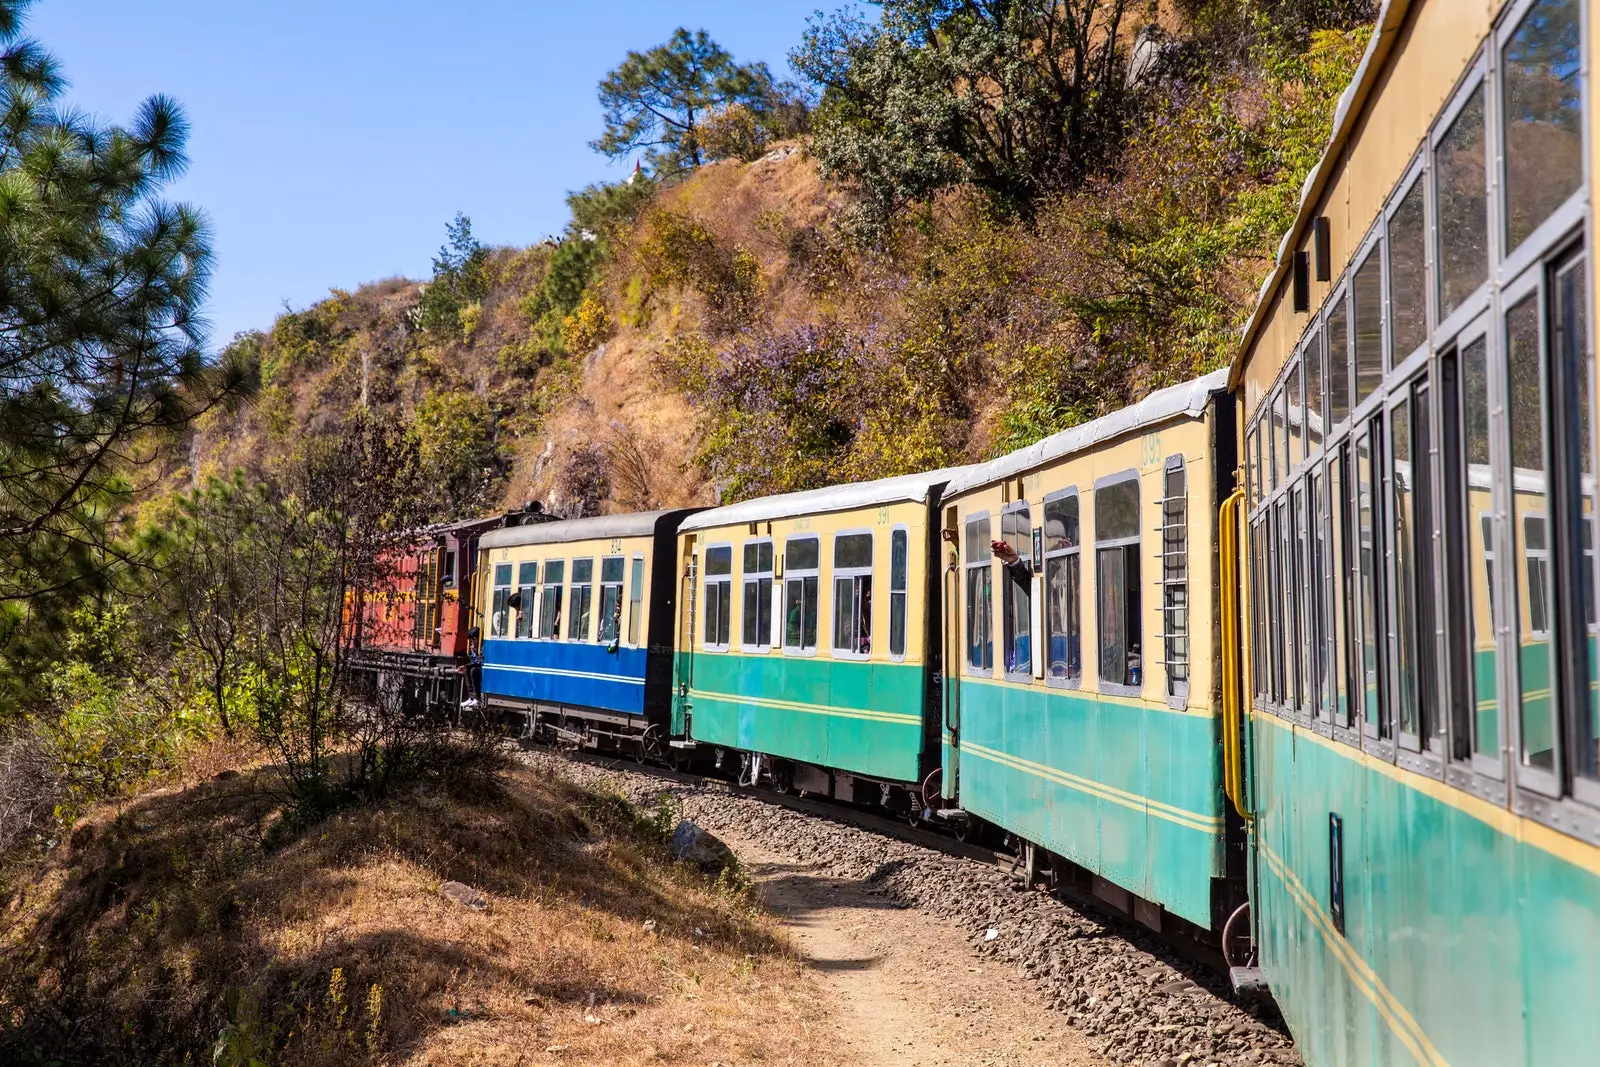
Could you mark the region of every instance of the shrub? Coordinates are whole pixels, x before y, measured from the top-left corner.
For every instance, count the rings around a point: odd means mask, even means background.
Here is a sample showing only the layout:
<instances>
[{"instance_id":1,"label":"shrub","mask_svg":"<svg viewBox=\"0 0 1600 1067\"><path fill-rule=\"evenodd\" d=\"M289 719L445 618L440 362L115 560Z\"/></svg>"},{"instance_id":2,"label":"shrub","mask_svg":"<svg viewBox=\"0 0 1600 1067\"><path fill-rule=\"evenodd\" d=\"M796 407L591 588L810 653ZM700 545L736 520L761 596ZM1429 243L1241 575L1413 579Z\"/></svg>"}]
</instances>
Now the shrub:
<instances>
[{"instance_id":1,"label":"shrub","mask_svg":"<svg viewBox=\"0 0 1600 1067\"><path fill-rule=\"evenodd\" d=\"M587 293L574 310L563 320L561 333L563 346L568 352L581 355L591 352L612 335L613 327L604 302L593 293Z\"/></svg>"}]
</instances>

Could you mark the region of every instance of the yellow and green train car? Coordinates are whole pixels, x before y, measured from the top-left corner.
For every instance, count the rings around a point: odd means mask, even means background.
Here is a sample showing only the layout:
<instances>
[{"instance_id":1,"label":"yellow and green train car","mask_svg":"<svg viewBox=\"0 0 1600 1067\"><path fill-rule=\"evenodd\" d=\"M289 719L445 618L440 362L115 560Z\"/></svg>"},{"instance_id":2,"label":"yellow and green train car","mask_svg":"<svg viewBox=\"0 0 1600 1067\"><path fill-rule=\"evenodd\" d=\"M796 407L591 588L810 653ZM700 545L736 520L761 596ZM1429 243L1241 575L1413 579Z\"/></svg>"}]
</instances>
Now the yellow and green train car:
<instances>
[{"instance_id":1,"label":"yellow and green train car","mask_svg":"<svg viewBox=\"0 0 1600 1067\"><path fill-rule=\"evenodd\" d=\"M678 570L682 583L673 733L697 752L721 761L735 754L745 781L768 779L783 787L919 810L923 785L938 766L938 662L937 499L951 472L941 471L763 498L701 512L683 522L678 537Z\"/></svg>"},{"instance_id":2,"label":"yellow and green train car","mask_svg":"<svg viewBox=\"0 0 1600 1067\"><path fill-rule=\"evenodd\" d=\"M1595 7L1580 0L1389 0L1379 23L1232 368L1247 472L1249 775L1242 801L1252 823L1253 917L1262 970L1309 1064L1526 1065L1600 1063L1600 664L1596 657L1594 275L1586 260L1593 233L1596 141L1589 87Z\"/></svg>"},{"instance_id":3,"label":"yellow and green train car","mask_svg":"<svg viewBox=\"0 0 1600 1067\"><path fill-rule=\"evenodd\" d=\"M1061 876L1063 859L1091 877L1098 895L1154 926L1174 915L1205 930L1218 930L1244 897L1242 833L1226 814L1218 707L1217 509L1236 477L1234 410L1224 371L1153 393L1137 404L955 476L944 493L943 522L952 548L945 574L945 651L956 684L946 690L944 791L964 810L1049 853L1052 871Z\"/></svg>"}]
</instances>

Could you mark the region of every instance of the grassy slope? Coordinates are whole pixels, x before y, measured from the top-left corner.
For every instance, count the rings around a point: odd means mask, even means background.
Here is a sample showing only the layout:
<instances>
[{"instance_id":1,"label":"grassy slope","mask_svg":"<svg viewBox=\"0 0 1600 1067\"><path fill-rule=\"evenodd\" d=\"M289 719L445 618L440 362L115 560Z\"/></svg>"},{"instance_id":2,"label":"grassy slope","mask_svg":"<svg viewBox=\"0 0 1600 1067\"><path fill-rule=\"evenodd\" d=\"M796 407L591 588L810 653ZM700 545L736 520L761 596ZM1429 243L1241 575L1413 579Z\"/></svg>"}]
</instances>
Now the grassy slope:
<instances>
[{"instance_id":1,"label":"grassy slope","mask_svg":"<svg viewBox=\"0 0 1600 1067\"><path fill-rule=\"evenodd\" d=\"M742 897L664 859L660 822L545 773L518 767L495 786L420 787L374 809L354 809L296 834L282 830L270 771L256 768L156 790L97 810L0 900L0 1063L186 1062L334 1064L396 1063L813 1063L835 1058L814 1020L813 988L773 925ZM453 879L479 888L491 901L487 912L473 912L439 896L440 882Z\"/></svg>"}]
</instances>

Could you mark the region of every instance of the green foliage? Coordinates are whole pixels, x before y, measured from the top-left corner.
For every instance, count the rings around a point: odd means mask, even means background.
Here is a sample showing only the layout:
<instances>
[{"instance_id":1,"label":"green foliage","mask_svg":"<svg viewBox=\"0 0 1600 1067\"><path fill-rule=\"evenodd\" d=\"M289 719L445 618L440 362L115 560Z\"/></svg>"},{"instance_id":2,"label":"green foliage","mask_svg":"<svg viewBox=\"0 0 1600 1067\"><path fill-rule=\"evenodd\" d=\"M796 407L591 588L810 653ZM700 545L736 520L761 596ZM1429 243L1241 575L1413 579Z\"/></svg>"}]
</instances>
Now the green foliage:
<instances>
[{"instance_id":1,"label":"green foliage","mask_svg":"<svg viewBox=\"0 0 1600 1067\"><path fill-rule=\"evenodd\" d=\"M727 247L703 221L687 214L655 208L646 217L638 253L646 282L652 289L685 288L700 294L706 305L707 325L714 333L726 332L747 323L755 312L762 282L759 263L747 249Z\"/></svg>"},{"instance_id":2,"label":"green foliage","mask_svg":"<svg viewBox=\"0 0 1600 1067\"><path fill-rule=\"evenodd\" d=\"M438 336L459 337L462 329L461 309L486 296L489 281L486 271L487 252L472 235L470 218L459 212L447 227L447 241L433 261L433 274L416 314L417 325L423 330Z\"/></svg>"},{"instance_id":3,"label":"green foliage","mask_svg":"<svg viewBox=\"0 0 1600 1067\"><path fill-rule=\"evenodd\" d=\"M969 183L1008 211L1030 218L1037 204L1054 191L1073 188L1113 158L1128 105L1125 23L1130 0L1022 0L1018 2L957 4L942 0L883 0L881 20L872 25L848 9L829 17L814 17L790 60L795 69L823 91L813 123L812 149L826 173L851 185L861 197L861 222L878 232L902 208L959 183Z\"/></svg>"},{"instance_id":4,"label":"green foliage","mask_svg":"<svg viewBox=\"0 0 1600 1067\"><path fill-rule=\"evenodd\" d=\"M703 122L713 109L737 103L759 117L777 111L782 95L765 64L739 65L702 30L692 32L679 27L668 41L644 52L632 52L599 83L599 100L605 112L605 132L591 146L614 159L643 150L653 172L668 173L701 165L706 158L701 142Z\"/></svg>"},{"instance_id":5,"label":"green foliage","mask_svg":"<svg viewBox=\"0 0 1600 1067\"><path fill-rule=\"evenodd\" d=\"M410 422L410 432L415 442L424 477L442 496L439 506L440 514L457 515L471 512L485 503L484 493L493 478L500 472L501 462L494 440L494 414L486 398L465 390L429 391L418 404Z\"/></svg>"},{"instance_id":6,"label":"green foliage","mask_svg":"<svg viewBox=\"0 0 1600 1067\"><path fill-rule=\"evenodd\" d=\"M567 203L571 213L570 233L581 235L586 231L608 241L614 241L619 234L633 223L660 186L641 170L628 180L614 183L595 183L568 195Z\"/></svg>"}]
</instances>

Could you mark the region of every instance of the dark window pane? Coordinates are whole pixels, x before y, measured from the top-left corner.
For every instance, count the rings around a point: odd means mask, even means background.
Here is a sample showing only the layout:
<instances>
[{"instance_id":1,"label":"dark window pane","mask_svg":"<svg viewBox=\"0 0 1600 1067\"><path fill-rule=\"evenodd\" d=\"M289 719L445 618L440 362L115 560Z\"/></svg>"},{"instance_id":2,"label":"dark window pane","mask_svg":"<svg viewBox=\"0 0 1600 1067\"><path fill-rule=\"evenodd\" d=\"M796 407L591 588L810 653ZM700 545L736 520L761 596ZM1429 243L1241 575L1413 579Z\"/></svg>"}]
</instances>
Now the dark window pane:
<instances>
[{"instance_id":1,"label":"dark window pane","mask_svg":"<svg viewBox=\"0 0 1600 1067\"><path fill-rule=\"evenodd\" d=\"M1579 257L1558 271L1553 288L1553 318L1558 332L1557 353L1561 367L1556 376L1568 391L1569 424L1576 439L1570 446L1580 457L1575 479L1569 474L1568 485L1578 482L1577 518L1580 525L1581 550L1577 576L1581 588L1576 598L1580 603L1572 624L1583 648L1584 679L1578 687L1580 708L1575 716L1573 766L1576 776L1600 781L1600 647L1600 629L1597 625L1596 568L1596 525L1593 402L1587 327L1586 259Z\"/></svg>"},{"instance_id":2,"label":"dark window pane","mask_svg":"<svg viewBox=\"0 0 1600 1067\"><path fill-rule=\"evenodd\" d=\"M1327 319L1327 341L1329 376L1329 403L1330 425L1340 424L1348 418L1350 407L1350 359L1349 340L1350 336L1348 298L1342 292L1329 311Z\"/></svg>"},{"instance_id":3,"label":"dark window pane","mask_svg":"<svg viewBox=\"0 0 1600 1067\"><path fill-rule=\"evenodd\" d=\"M1325 416L1323 383L1324 367L1323 334L1320 330L1313 332L1302 358L1304 370L1306 421L1306 447L1308 455L1317 452L1322 446Z\"/></svg>"},{"instance_id":4,"label":"dark window pane","mask_svg":"<svg viewBox=\"0 0 1600 1067\"><path fill-rule=\"evenodd\" d=\"M1424 213L1424 183L1420 180L1414 182L1395 210L1388 227L1388 249L1390 280L1390 307L1394 362L1399 363L1425 342L1427 336L1426 307L1427 294L1425 265L1426 237Z\"/></svg>"},{"instance_id":5,"label":"dark window pane","mask_svg":"<svg viewBox=\"0 0 1600 1067\"><path fill-rule=\"evenodd\" d=\"M965 557L968 562L977 562L980 558L987 559L990 554L990 522L986 517L969 521L965 529Z\"/></svg>"},{"instance_id":6,"label":"dark window pane","mask_svg":"<svg viewBox=\"0 0 1600 1067\"><path fill-rule=\"evenodd\" d=\"M1139 484L1137 479L1128 479L1097 488L1095 492L1095 532L1097 542L1139 536Z\"/></svg>"},{"instance_id":7,"label":"dark window pane","mask_svg":"<svg viewBox=\"0 0 1600 1067\"><path fill-rule=\"evenodd\" d=\"M1045 548L1046 552L1077 547L1079 542L1079 508L1077 494L1048 501L1044 504L1044 532ZM1259 431L1256 438L1259 443Z\"/></svg>"},{"instance_id":8,"label":"dark window pane","mask_svg":"<svg viewBox=\"0 0 1600 1067\"><path fill-rule=\"evenodd\" d=\"M1506 314L1506 347L1508 366L1508 417L1513 465L1513 525L1517 557L1511 571L1524 586L1520 598L1518 640L1522 762L1528 766L1554 771L1556 706L1549 614L1551 567L1547 535L1547 518L1550 514L1544 449L1543 338L1538 297L1534 294L1521 301Z\"/></svg>"},{"instance_id":9,"label":"dark window pane","mask_svg":"<svg viewBox=\"0 0 1600 1067\"><path fill-rule=\"evenodd\" d=\"M816 538L790 539L786 545L786 568L792 570L813 570L818 567L819 553L819 542Z\"/></svg>"},{"instance_id":10,"label":"dark window pane","mask_svg":"<svg viewBox=\"0 0 1600 1067\"><path fill-rule=\"evenodd\" d=\"M1047 626L1049 631L1047 670L1049 677L1060 680L1075 680L1081 678L1081 645L1079 625L1079 554L1049 557L1046 563Z\"/></svg>"},{"instance_id":11,"label":"dark window pane","mask_svg":"<svg viewBox=\"0 0 1600 1067\"><path fill-rule=\"evenodd\" d=\"M1287 377L1286 396L1286 405L1288 424L1288 469L1292 470L1304 460L1304 434L1305 412L1302 395L1301 366L1298 362L1291 367Z\"/></svg>"},{"instance_id":12,"label":"dark window pane","mask_svg":"<svg viewBox=\"0 0 1600 1067\"><path fill-rule=\"evenodd\" d=\"M872 536L868 534L837 535L834 542L834 567L839 568L870 568L872 564Z\"/></svg>"},{"instance_id":13,"label":"dark window pane","mask_svg":"<svg viewBox=\"0 0 1600 1067\"><path fill-rule=\"evenodd\" d=\"M1382 381L1384 373L1383 348L1383 301L1379 249L1374 249L1356 272L1352 286L1355 320L1356 388L1354 403L1358 405L1372 393Z\"/></svg>"},{"instance_id":14,"label":"dark window pane","mask_svg":"<svg viewBox=\"0 0 1600 1067\"><path fill-rule=\"evenodd\" d=\"M1483 91L1481 84L1473 93L1436 149L1434 173L1436 182L1438 249L1438 283L1441 320L1448 317L1487 278L1487 210Z\"/></svg>"},{"instance_id":15,"label":"dark window pane","mask_svg":"<svg viewBox=\"0 0 1600 1067\"><path fill-rule=\"evenodd\" d=\"M895 530L891 536L891 590L904 591L907 586L908 548L908 535L906 530Z\"/></svg>"},{"instance_id":16,"label":"dark window pane","mask_svg":"<svg viewBox=\"0 0 1600 1067\"><path fill-rule=\"evenodd\" d=\"M1574 0L1541 0L1531 9L1507 44L1503 56L1507 249L1513 250L1578 189L1582 181L1582 109L1579 78L1580 48L1579 4Z\"/></svg>"},{"instance_id":17,"label":"dark window pane","mask_svg":"<svg viewBox=\"0 0 1600 1067\"><path fill-rule=\"evenodd\" d=\"M644 559L634 559L632 563L629 586L628 628L628 642L635 645L639 643L642 624L642 612Z\"/></svg>"},{"instance_id":18,"label":"dark window pane","mask_svg":"<svg viewBox=\"0 0 1600 1067\"><path fill-rule=\"evenodd\" d=\"M1414 489L1411 447L1410 408L1408 401L1392 410L1390 426L1393 467L1391 473L1391 531L1393 550L1393 586L1395 593L1397 718L1400 731L1413 735L1418 734L1415 697L1413 691L1416 657L1414 627L1415 615L1415 599L1413 593L1413 575L1414 559L1410 535L1414 529L1413 500Z\"/></svg>"},{"instance_id":19,"label":"dark window pane","mask_svg":"<svg viewBox=\"0 0 1600 1067\"><path fill-rule=\"evenodd\" d=\"M624 562L622 557L610 557L602 560L602 581L609 583L618 583L622 581L623 577Z\"/></svg>"},{"instance_id":20,"label":"dark window pane","mask_svg":"<svg viewBox=\"0 0 1600 1067\"><path fill-rule=\"evenodd\" d=\"M704 572L708 575L726 575L731 573L732 563L732 547L725 545L707 548ZM589 581L592 568L592 561L574 561L573 581Z\"/></svg>"}]
</instances>

